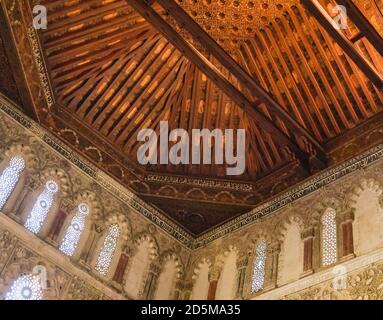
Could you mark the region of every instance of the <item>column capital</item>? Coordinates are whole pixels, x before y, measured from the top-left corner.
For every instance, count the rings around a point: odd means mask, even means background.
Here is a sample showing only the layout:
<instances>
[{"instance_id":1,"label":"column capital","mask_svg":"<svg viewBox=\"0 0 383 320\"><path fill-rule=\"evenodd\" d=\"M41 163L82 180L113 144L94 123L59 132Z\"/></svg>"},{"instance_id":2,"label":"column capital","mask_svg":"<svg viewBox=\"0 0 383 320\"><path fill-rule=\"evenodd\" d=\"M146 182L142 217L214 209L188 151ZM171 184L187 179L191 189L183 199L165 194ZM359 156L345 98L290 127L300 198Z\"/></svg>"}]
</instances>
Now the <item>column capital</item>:
<instances>
[{"instance_id":1,"label":"column capital","mask_svg":"<svg viewBox=\"0 0 383 320\"><path fill-rule=\"evenodd\" d=\"M315 236L315 229L314 227L310 227L308 228L307 228L301 232L301 238L302 240L306 240L312 238L316 237Z\"/></svg>"},{"instance_id":2,"label":"column capital","mask_svg":"<svg viewBox=\"0 0 383 320\"><path fill-rule=\"evenodd\" d=\"M240 257L237 261L237 268L240 269L246 267L247 267L249 258L247 257L249 256L244 256Z\"/></svg>"},{"instance_id":3,"label":"column capital","mask_svg":"<svg viewBox=\"0 0 383 320\"><path fill-rule=\"evenodd\" d=\"M353 222L355 218L355 208L350 208L346 210L337 215L337 219L339 223Z\"/></svg>"},{"instance_id":4,"label":"column capital","mask_svg":"<svg viewBox=\"0 0 383 320\"><path fill-rule=\"evenodd\" d=\"M68 214L72 211L74 210L74 206L72 202L67 198L65 198L65 197L61 199L59 206L59 208Z\"/></svg>"},{"instance_id":5,"label":"column capital","mask_svg":"<svg viewBox=\"0 0 383 320\"><path fill-rule=\"evenodd\" d=\"M104 227L95 222L92 225L92 229L97 233L95 234L100 234L104 231Z\"/></svg>"},{"instance_id":6,"label":"column capital","mask_svg":"<svg viewBox=\"0 0 383 320\"><path fill-rule=\"evenodd\" d=\"M159 275L161 272L162 267L159 264L155 263L151 263L149 267L149 272L155 274L155 275Z\"/></svg>"},{"instance_id":7,"label":"column capital","mask_svg":"<svg viewBox=\"0 0 383 320\"><path fill-rule=\"evenodd\" d=\"M181 282L182 288L182 289L187 291L191 291L193 290L193 286L194 286L192 281L183 282L179 281L177 281L177 285L180 282Z\"/></svg>"},{"instance_id":8,"label":"column capital","mask_svg":"<svg viewBox=\"0 0 383 320\"><path fill-rule=\"evenodd\" d=\"M127 244L123 246L122 250L122 254L123 254L129 258L132 258L134 254L134 251L132 247Z\"/></svg>"},{"instance_id":9,"label":"column capital","mask_svg":"<svg viewBox=\"0 0 383 320\"><path fill-rule=\"evenodd\" d=\"M275 242L269 245L271 246L268 246L267 251L268 254L279 254L281 250L281 243L279 242Z\"/></svg>"},{"instance_id":10,"label":"column capital","mask_svg":"<svg viewBox=\"0 0 383 320\"><path fill-rule=\"evenodd\" d=\"M185 285L182 281L178 280L175 282L175 288L176 290L180 290L180 291L184 289L185 287Z\"/></svg>"},{"instance_id":11,"label":"column capital","mask_svg":"<svg viewBox=\"0 0 383 320\"><path fill-rule=\"evenodd\" d=\"M218 281L219 278L222 270L220 269L222 268L217 267L213 267L210 272L209 275L209 280L210 282L214 281Z\"/></svg>"}]
</instances>

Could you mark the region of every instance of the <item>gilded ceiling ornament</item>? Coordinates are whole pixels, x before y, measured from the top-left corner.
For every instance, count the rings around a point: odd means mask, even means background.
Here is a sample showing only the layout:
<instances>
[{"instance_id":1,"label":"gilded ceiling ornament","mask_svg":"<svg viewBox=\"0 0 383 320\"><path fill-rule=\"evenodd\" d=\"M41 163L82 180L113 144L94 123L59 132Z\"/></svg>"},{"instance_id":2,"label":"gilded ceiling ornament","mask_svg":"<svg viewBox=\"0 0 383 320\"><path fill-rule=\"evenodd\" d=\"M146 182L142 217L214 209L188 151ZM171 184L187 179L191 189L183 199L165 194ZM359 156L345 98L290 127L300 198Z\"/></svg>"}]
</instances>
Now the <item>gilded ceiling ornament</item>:
<instances>
[{"instance_id":1,"label":"gilded ceiling ornament","mask_svg":"<svg viewBox=\"0 0 383 320\"><path fill-rule=\"evenodd\" d=\"M273 0L184 0L178 4L199 24L211 35L217 39L242 39L251 38L257 29L265 26L274 19L282 15L284 10L291 5L297 4L297 0L281 0L277 1Z\"/></svg>"}]
</instances>

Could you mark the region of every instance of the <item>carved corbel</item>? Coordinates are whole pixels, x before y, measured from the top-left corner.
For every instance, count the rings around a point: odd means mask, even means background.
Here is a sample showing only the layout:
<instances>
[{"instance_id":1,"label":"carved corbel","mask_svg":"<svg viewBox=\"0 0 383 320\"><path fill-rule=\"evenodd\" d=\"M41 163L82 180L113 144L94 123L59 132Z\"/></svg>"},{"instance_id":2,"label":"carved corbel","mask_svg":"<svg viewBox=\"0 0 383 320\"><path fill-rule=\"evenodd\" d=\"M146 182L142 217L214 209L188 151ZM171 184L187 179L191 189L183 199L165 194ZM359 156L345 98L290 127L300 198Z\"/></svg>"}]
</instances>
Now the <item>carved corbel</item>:
<instances>
[{"instance_id":1,"label":"carved corbel","mask_svg":"<svg viewBox=\"0 0 383 320\"><path fill-rule=\"evenodd\" d=\"M344 211L339 214L337 214L337 222L341 224L343 223L350 222L348 221L353 222L355 218L355 208L350 208Z\"/></svg>"}]
</instances>

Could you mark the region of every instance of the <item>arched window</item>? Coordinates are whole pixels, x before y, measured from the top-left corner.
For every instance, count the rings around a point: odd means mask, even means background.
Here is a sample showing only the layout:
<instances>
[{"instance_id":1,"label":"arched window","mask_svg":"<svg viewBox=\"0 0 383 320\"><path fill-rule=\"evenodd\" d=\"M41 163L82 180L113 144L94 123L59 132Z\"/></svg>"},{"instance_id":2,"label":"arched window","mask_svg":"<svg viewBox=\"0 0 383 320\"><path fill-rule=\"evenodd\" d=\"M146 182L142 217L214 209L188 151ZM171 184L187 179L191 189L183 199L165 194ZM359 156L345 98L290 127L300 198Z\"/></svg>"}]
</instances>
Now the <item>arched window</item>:
<instances>
[{"instance_id":1,"label":"arched window","mask_svg":"<svg viewBox=\"0 0 383 320\"><path fill-rule=\"evenodd\" d=\"M256 255L253 268L252 287L252 292L254 293L259 291L263 289L265 273L266 251L266 242L265 240L261 240L257 247L256 251Z\"/></svg>"},{"instance_id":2,"label":"arched window","mask_svg":"<svg viewBox=\"0 0 383 320\"><path fill-rule=\"evenodd\" d=\"M101 275L106 276L108 273L116 248L118 239L120 232L118 224L114 224L109 227L108 232L106 236L101 250L97 260L96 269Z\"/></svg>"},{"instance_id":3,"label":"arched window","mask_svg":"<svg viewBox=\"0 0 383 320\"><path fill-rule=\"evenodd\" d=\"M332 209L328 209L322 217L322 262L324 266L327 266L336 263L337 259L337 233L336 216L336 212Z\"/></svg>"},{"instance_id":4,"label":"arched window","mask_svg":"<svg viewBox=\"0 0 383 320\"><path fill-rule=\"evenodd\" d=\"M85 226L85 220L90 211L88 206L85 204L80 204L76 214L73 218L67 230L59 249L64 253L69 256L73 256Z\"/></svg>"},{"instance_id":5,"label":"arched window","mask_svg":"<svg viewBox=\"0 0 383 320\"><path fill-rule=\"evenodd\" d=\"M27 218L27 220L25 223L25 227L32 232L36 234L39 232L52 205L55 193L57 193L58 189L58 185L53 181L48 181L43 191L38 197L30 213Z\"/></svg>"},{"instance_id":6,"label":"arched window","mask_svg":"<svg viewBox=\"0 0 383 320\"><path fill-rule=\"evenodd\" d=\"M18 278L12 285L8 292L6 293L5 300L42 300L42 290L39 277L34 275L29 274L27 275L23 275Z\"/></svg>"},{"instance_id":7,"label":"arched window","mask_svg":"<svg viewBox=\"0 0 383 320\"><path fill-rule=\"evenodd\" d=\"M22 157L17 156L10 159L9 164L2 173L0 177L0 208L1 210L4 206L15 187L20 177L20 174L25 167L25 163Z\"/></svg>"}]
</instances>

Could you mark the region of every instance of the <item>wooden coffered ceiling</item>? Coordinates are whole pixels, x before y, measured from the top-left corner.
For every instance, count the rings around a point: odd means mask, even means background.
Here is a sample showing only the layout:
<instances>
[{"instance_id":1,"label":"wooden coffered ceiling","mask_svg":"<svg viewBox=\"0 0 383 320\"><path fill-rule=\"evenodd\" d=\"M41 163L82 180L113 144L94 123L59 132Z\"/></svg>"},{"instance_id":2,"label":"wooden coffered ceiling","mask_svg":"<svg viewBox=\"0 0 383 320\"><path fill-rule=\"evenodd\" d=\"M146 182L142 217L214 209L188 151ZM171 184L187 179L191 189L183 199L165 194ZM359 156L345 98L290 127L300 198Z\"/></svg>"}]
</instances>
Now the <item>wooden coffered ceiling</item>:
<instances>
[{"instance_id":1,"label":"wooden coffered ceiling","mask_svg":"<svg viewBox=\"0 0 383 320\"><path fill-rule=\"evenodd\" d=\"M337 1L350 9L349 30L328 29L328 17L335 2L308 0L156 0L44 0L38 2L48 8L48 28L37 33L54 97L53 107L42 110L41 123L145 200L158 208L193 234L198 234L250 210L255 206L324 168L340 162L383 140L382 129L383 89L383 41L383 1ZM188 130L205 128L246 129L246 171L241 177L227 178L225 166L213 165L163 165L139 166L136 160L138 130L153 127L158 133L159 121L169 121L170 129L181 128ZM21 5L26 29L31 23L30 7L37 1L30 1L29 5ZM5 1L3 6L12 27L12 1ZM15 41L19 51L27 50Z\"/></svg>"}]
</instances>

